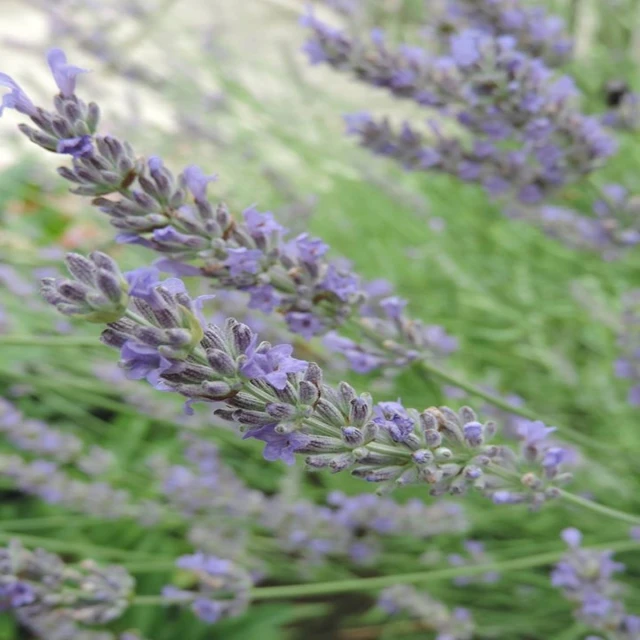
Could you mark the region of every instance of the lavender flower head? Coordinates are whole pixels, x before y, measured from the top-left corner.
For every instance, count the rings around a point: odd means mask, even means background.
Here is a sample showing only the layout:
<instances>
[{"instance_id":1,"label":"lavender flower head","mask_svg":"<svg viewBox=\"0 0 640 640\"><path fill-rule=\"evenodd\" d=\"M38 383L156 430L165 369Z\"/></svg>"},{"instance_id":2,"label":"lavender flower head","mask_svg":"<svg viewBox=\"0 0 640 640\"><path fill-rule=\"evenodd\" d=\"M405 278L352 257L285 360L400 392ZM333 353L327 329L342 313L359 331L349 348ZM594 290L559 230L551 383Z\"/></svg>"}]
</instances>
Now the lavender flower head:
<instances>
[{"instance_id":1,"label":"lavender flower head","mask_svg":"<svg viewBox=\"0 0 640 640\"><path fill-rule=\"evenodd\" d=\"M289 462L302 453L311 469L351 470L354 476L390 487L416 483L429 485L431 495L462 494L474 488L498 503L528 503L537 505L558 495L554 485L571 479L562 469L567 452L527 433L522 450L488 444L495 432L495 424L479 422L475 413L465 406L458 413L446 407L433 407L421 412L404 407L400 402L383 402L375 406L369 394L358 395L352 387L344 382L335 387L323 383L319 366L292 357L292 346L260 343L251 328L230 318L222 326L202 324L196 315L197 301L192 301L180 279L173 278L161 283L129 289L129 306L122 319L109 323L101 338L107 345L120 349L122 365L132 377L144 377L159 390L178 392L190 402L219 402L215 415L238 426L245 438L265 441L265 459ZM492 474L492 465L498 465L508 473ZM394 316L398 311L398 304L390 305Z\"/></svg>"},{"instance_id":2,"label":"lavender flower head","mask_svg":"<svg viewBox=\"0 0 640 640\"><path fill-rule=\"evenodd\" d=\"M241 615L246 609L250 601L249 592L252 585L252 579L246 572L229 561L201 553L179 557L176 566L194 577L196 581L196 588L192 590L179 589L173 586L166 586L163 591L163 597L167 602L188 606L198 618L209 624L213 624L224 618Z\"/></svg>"},{"instance_id":3,"label":"lavender flower head","mask_svg":"<svg viewBox=\"0 0 640 640\"><path fill-rule=\"evenodd\" d=\"M32 552L24 549L18 541L14 540L6 547L0 550L0 608L13 611L19 619L29 621L32 617L53 614L68 620L88 624L101 624L119 617L126 608L133 591L134 581L121 566L100 567L90 559L74 567L67 565L57 556L39 549Z\"/></svg>"},{"instance_id":4,"label":"lavender flower head","mask_svg":"<svg viewBox=\"0 0 640 640\"><path fill-rule=\"evenodd\" d=\"M640 618L626 613L621 597L622 591L621 585L615 581L615 575L624 570L624 565L613 560L611 551L599 551L581 548L582 533L573 527L562 531L562 537L569 549L564 557L555 567L551 575L552 585L561 589L565 597L576 606L574 614L578 620L592 629L604 632L614 638L621 640L634 640L640 632Z\"/></svg>"},{"instance_id":5,"label":"lavender flower head","mask_svg":"<svg viewBox=\"0 0 640 640\"><path fill-rule=\"evenodd\" d=\"M528 205L540 202L546 195L592 171L615 152L615 143L596 119L584 115L575 108L576 89L570 78L556 76L540 59L528 56L516 47L517 39L480 30L468 29L452 35L448 55L436 57L414 46L389 47L384 38L377 37L370 42L356 40L348 33L330 28L310 13L303 22L312 32L306 47L313 63L325 63L337 69L352 73L358 80L387 90L397 97L412 100L422 106L437 109L441 116L453 117L471 136L463 138L444 136L436 122L430 122L431 134L429 141L415 126L405 123L397 132L386 119L377 119L365 113L348 117L347 132L359 137L361 145L378 154L394 158L408 169L444 172L481 185L493 196L511 196Z\"/></svg>"},{"instance_id":6,"label":"lavender flower head","mask_svg":"<svg viewBox=\"0 0 640 640\"><path fill-rule=\"evenodd\" d=\"M382 591L378 599L377 606L390 615L407 614L410 618L419 620L424 628L436 632L437 640L469 640L473 637L474 625L469 611L462 608L450 610L442 603L434 599L428 594L408 585L395 585Z\"/></svg>"}]
</instances>

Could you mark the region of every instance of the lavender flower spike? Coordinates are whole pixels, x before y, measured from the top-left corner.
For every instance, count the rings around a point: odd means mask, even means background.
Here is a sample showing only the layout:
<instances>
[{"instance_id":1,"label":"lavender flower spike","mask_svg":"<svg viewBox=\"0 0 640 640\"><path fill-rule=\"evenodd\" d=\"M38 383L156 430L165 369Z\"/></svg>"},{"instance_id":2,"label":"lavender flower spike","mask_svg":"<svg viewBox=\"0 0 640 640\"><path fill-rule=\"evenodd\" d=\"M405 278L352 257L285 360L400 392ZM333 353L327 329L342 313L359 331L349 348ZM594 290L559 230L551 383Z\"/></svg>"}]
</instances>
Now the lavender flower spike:
<instances>
[{"instance_id":1,"label":"lavender flower spike","mask_svg":"<svg viewBox=\"0 0 640 640\"><path fill-rule=\"evenodd\" d=\"M0 549L0 609L11 609L19 620L29 625L35 617L54 615L63 620L80 622L91 625L106 623L120 616L127 607L133 591L134 581L121 566L99 567L94 561L86 560L80 565L68 566L57 556L40 549L31 552L24 548L17 540L13 540L8 546Z\"/></svg>"},{"instance_id":2,"label":"lavender flower spike","mask_svg":"<svg viewBox=\"0 0 640 640\"><path fill-rule=\"evenodd\" d=\"M427 484L432 495L459 494L476 489L497 503L527 503L538 505L558 495L556 486L571 479L564 469L566 458L563 450L545 441L549 430L536 423L533 432L526 431L520 452L503 445L489 445L496 425L478 421L476 414L468 407L456 412L446 407L430 408L421 412L406 408L399 402L385 402L375 405L368 394L359 395L346 382L334 387L324 384L319 366L292 357L292 346L262 343L249 327L229 318L223 326L200 324L194 314L194 305L181 281L174 278L152 286L155 298L150 299L148 287L131 287L128 300L137 312L108 324L101 339L108 345L121 350L121 364L133 378L146 377L156 388L181 394L191 401L219 402L216 415L237 425L245 437L265 441L264 458L292 462L295 455L306 455L306 462L312 469L350 470L354 476L389 487L411 484ZM399 304L393 300L389 312L397 316ZM501 467L501 473L492 473L493 467Z\"/></svg>"},{"instance_id":3,"label":"lavender flower spike","mask_svg":"<svg viewBox=\"0 0 640 640\"><path fill-rule=\"evenodd\" d=\"M324 334L350 320L366 314L368 329L375 328L376 336L370 330L359 348L366 354L367 368L384 365L402 366L418 357L445 355L455 347L455 341L447 337L442 329L428 326L408 317L389 291L387 304L379 304L347 262L327 258L329 247L319 239L302 234L291 240L286 240L287 230L275 221L270 212L261 213L251 206L237 220L223 203L215 205L207 199L207 185L216 178L191 164L176 178L158 157L142 158L128 144L113 137L94 135L99 119L99 108L93 103L86 104L72 93L79 69L67 64L60 51L51 54L50 60L62 92L54 100L55 111L40 109L30 115L34 126L20 125L20 129L34 144L53 152L72 155L71 167L60 167L59 174L73 184L74 194L93 196L93 203L119 231L118 240L151 248L163 255L155 266L177 275L200 275L210 278L218 288L248 292L250 299L249 306L267 312L276 311L284 317L290 330L308 339ZM51 283L46 283L48 294L60 304L60 309L73 315L89 311L93 298L71 299L50 289ZM65 285L66 293L78 296L77 287L72 291ZM144 286L137 275L136 281L129 286Z\"/></svg>"}]
</instances>

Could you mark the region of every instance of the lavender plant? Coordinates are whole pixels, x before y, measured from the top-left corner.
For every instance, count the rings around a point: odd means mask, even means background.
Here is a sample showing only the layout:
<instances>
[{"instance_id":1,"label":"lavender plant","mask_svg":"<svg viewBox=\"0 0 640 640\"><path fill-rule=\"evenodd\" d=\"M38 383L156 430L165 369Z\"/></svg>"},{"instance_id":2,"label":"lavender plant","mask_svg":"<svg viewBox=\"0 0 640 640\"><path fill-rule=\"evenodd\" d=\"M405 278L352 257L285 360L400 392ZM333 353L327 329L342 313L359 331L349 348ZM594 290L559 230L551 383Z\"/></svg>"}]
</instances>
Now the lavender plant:
<instances>
[{"instance_id":1,"label":"lavender plant","mask_svg":"<svg viewBox=\"0 0 640 640\"><path fill-rule=\"evenodd\" d=\"M213 207L207 197L207 185L216 178L191 165L176 179L156 156L145 161L136 157L130 146L110 136L95 136L100 111L95 103L84 104L75 94L75 79L82 70L69 64L60 49L49 54L49 62L61 92L56 99L56 112L47 112L35 106L13 79L6 75L0 76L0 83L12 89L3 99L3 104L29 116L38 129L22 124L20 128L30 140L48 150L73 156L73 169L60 167L60 175L75 184L74 193L94 196L93 202L121 232L119 242L140 244L165 255L155 264L158 268L180 276L200 275L209 278L219 287L247 292L249 297L248 307L269 313L276 310L285 317L289 330L308 339L361 316L367 317L364 328L375 327L357 349L358 370L367 371L385 364L403 365L425 354L448 354L457 344L440 327L428 326L403 314L404 301L392 295L372 300L372 304L363 306L372 287L364 283L345 261L327 259L328 245L304 232L288 242L284 238L286 231L269 212L261 213L252 207L243 211L243 221L233 218L224 203ZM116 284L111 284L115 307L121 303ZM338 347L347 351L349 343L343 341ZM96 266L103 271L108 270L105 264Z\"/></svg>"},{"instance_id":2,"label":"lavender plant","mask_svg":"<svg viewBox=\"0 0 640 640\"><path fill-rule=\"evenodd\" d=\"M353 39L348 33L331 28L310 14L303 21L313 34L304 48L313 64L326 63L336 69L350 72L362 82L386 89L397 97L411 100L422 106L437 109L441 115L453 118L468 132L466 136L446 137L432 124L434 143L425 140L406 122L400 132L393 131L388 123L363 114L347 118L348 132L357 135L363 145L377 153L394 157L407 168L442 171L481 184L493 196L512 195L525 204L536 204L560 187L584 176L602 164L615 150L615 142L602 128L596 118L587 117L575 108L576 88L568 76L557 77L538 59L529 57L517 48L517 39L506 36L495 37L480 31L466 30L451 37L449 55L435 58L418 47L405 45L394 50L389 47L381 34L376 31L368 43Z\"/></svg>"},{"instance_id":3,"label":"lavender plant","mask_svg":"<svg viewBox=\"0 0 640 640\"><path fill-rule=\"evenodd\" d=\"M209 625L243 614L258 601L381 590L378 609L412 618L409 630L432 632L441 640L500 635L500 631L484 630L482 605L474 622L468 609L451 607L410 585L441 581L470 586L451 600L463 600L479 583L488 594L498 576L559 561L551 580L576 607L576 620L604 637L639 638L637 618L626 613L612 575L621 568L601 546L582 548L576 530L564 533L570 551L526 554L524 541L503 539L493 549L470 537L461 546L451 539L466 532L469 524L461 506L439 500L425 505L424 496L479 494L498 504L525 504L534 510L557 498L612 520L638 525L639 517L597 504L586 497L594 473L579 475L578 496L563 490L576 456L545 424L509 412L522 402L517 396L498 404L511 444L496 443L496 425L467 408L432 407L419 411L397 402L377 402L345 383L331 384L320 366L306 360L310 350L294 352L294 341L278 332L277 342L260 342L261 327L219 313L211 320L210 295L191 296L180 277L194 275L232 294L248 294L252 309L283 314L290 329L306 339L325 334L325 344L344 355L357 372L402 367L418 359L451 353L458 345L438 327L423 325L404 315L405 302L379 281L364 283L347 264L327 259L328 246L304 233L289 241L273 215L248 208L240 221L206 197L210 177L192 165L175 178L157 158L141 159L122 141L96 135L98 109L75 96L75 78L80 72L57 49L48 58L60 91L51 113L37 108L11 78L1 74L0 81L11 90L2 103L30 116L35 127L22 127L28 138L51 151L72 155L73 168L61 170L81 194L92 195L129 243L141 244L165 255L155 266L123 272L115 260L100 252L66 257L71 278L45 277L42 290L47 302L69 318L105 326L101 340L118 352L125 382L104 365L99 374L135 403L143 396L145 411L175 419L169 401L150 408L147 391L137 395L133 381L144 380L157 390L184 397L189 419L181 418L183 451L164 446L128 473L127 483L142 475L146 489L123 493L109 475L111 455L80 438L23 415L7 402L0 403L0 431L8 445L21 454L0 455L0 478L21 491L68 510L126 522L126 528L144 527L161 536L165 529L181 551L167 556L105 568L90 560L77 566L40 550L31 553L13 541L5 552L24 563L0 570L0 608L9 609L35 636L51 640L136 640L138 633L96 630L85 625L109 624L130 606L182 607ZM311 470L347 471L378 486L380 494L410 484L421 497L402 504L370 493L352 497L335 490L320 504L289 490L275 494L252 487L207 438L236 428L246 441L264 441L264 459L292 463L302 455ZM552 60L563 48L553 49L557 23L544 22L545 36L535 39L539 15L506 2L486 3L486 8L459 1L461 17L493 41L511 30L520 49ZM601 244L634 244L633 198L610 191L599 206ZM434 535L444 535L448 567L410 574L398 573L413 561L401 538L409 536L418 555ZM161 593L133 595L132 573L173 571ZM511 541L522 555L506 560L495 559ZM638 548L636 539L610 544L618 552ZM630 474L619 464L616 489L621 492ZM216 419L204 415L197 403L214 408ZM55 568L65 578L53 579L44 564ZM519 516L516 508L503 510L506 518ZM161 268L177 276L161 281ZM584 470L593 471L590 459L582 459ZM471 126L472 135L491 136ZM316 582L332 574L341 580ZM495 406L480 412L495 417ZM406 139L419 135L406 127ZM502 20L512 8L511 24Z\"/></svg>"}]
</instances>

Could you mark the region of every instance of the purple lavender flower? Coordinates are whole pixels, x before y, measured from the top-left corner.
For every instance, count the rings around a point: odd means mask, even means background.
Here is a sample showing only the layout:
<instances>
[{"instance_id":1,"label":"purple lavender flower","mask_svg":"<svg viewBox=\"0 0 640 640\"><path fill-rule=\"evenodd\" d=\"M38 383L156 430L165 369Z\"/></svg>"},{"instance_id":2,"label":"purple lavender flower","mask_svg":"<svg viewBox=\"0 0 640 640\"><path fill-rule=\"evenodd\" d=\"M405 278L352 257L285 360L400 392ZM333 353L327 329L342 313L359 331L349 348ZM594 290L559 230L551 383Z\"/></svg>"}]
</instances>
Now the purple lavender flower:
<instances>
[{"instance_id":1,"label":"purple lavender flower","mask_svg":"<svg viewBox=\"0 0 640 640\"><path fill-rule=\"evenodd\" d=\"M158 269L154 267L143 267L124 273L125 277L129 286L129 294L146 302L152 307L156 303L158 294L155 289L160 281L159 277L160 273Z\"/></svg>"},{"instance_id":2,"label":"purple lavender flower","mask_svg":"<svg viewBox=\"0 0 640 640\"><path fill-rule=\"evenodd\" d=\"M308 437L296 431L289 433L280 433L275 430L276 425L272 424L249 430L244 434L243 439L253 438L265 442L265 447L263 451L263 457L267 460L272 461L281 460L288 465L293 465L295 462L295 452L305 446L308 441Z\"/></svg>"},{"instance_id":3,"label":"purple lavender flower","mask_svg":"<svg viewBox=\"0 0 640 640\"><path fill-rule=\"evenodd\" d=\"M251 235L255 237L266 236L275 233L284 233L286 228L276 222L272 213L268 212L260 213L255 207L251 207L243 211L243 216Z\"/></svg>"},{"instance_id":4,"label":"purple lavender flower","mask_svg":"<svg viewBox=\"0 0 640 640\"><path fill-rule=\"evenodd\" d=\"M313 264L317 263L318 260L325 255L329 248L324 242L317 238L310 237L308 233L303 233L296 238L290 246L296 250L301 260L306 263Z\"/></svg>"},{"instance_id":5,"label":"purple lavender flower","mask_svg":"<svg viewBox=\"0 0 640 640\"><path fill-rule=\"evenodd\" d=\"M182 176L187 187L196 201L206 201L207 197L206 193L208 184L216 180L218 176L214 175L205 175L203 171L196 165L190 165L183 171Z\"/></svg>"},{"instance_id":6,"label":"purple lavender flower","mask_svg":"<svg viewBox=\"0 0 640 640\"><path fill-rule=\"evenodd\" d=\"M67 139L61 139L58 143L56 149L57 153L64 154L68 154L75 158L77 158L90 155L93 150L93 144L91 136L86 135Z\"/></svg>"},{"instance_id":7,"label":"purple lavender flower","mask_svg":"<svg viewBox=\"0 0 640 640\"><path fill-rule=\"evenodd\" d=\"M163 590L163 596L168 603L188 605L197 617L207 623L212 624L224 618L240 615L245 611L249 603L249 590L252 585L252 580L248 573L228 560L199 552L193 555L180 557L176 562L177 567L193 573L198 580L196 589L187 591L168 585ZM220 600L215 596L221 596Z\"/></svg>"},{"instance_id":8,"label":"purple lavender flower","mask_svg":"<svg viewBox=\"0 0 640 640\"><path fill-rule=\"evenodd\" d=\"M359 291L359 282L357 277L350 273L344 274L339 273L337 269L334 265L330 265L326 275L321 284L323 288L335 294L340 300L347 301Z\"/></svg>"},{"instance_id":9,"label":"purple lavender flower","mask_svg":"<svg viewBox=\"0 0 640 640\"><path fill-rule=\"evenodd\" d=\"M280 303L280 297L273 286L269 285L257 285L248 289L250 296L248 307L252 309L257 309L270 314Z\"/></svg>"},{"instance_id":10,"label":"purple lavender flower","mask_svg":"<svg viewBox=\"0 0 640 640\"><path fill-rule=\"evenodd\" d=\"M551 584L563 590L565 598L576 605L574 615L579 621L595 630L605 632L613 637L624 639L635 637L636 617L627 615L621 598L622 586L614 581L615 574L624 570L625 566L613 560L611 551L598 551L580 547L582 538L581 533L574 528L563 530L562 537L570 548L564 557L554 568L551 575Z\"/></svg>"},{"instance_id":11,"label":"purple lavender flower","mask_svg":"<svg viewBox=\"0 0 640 640\"><path fill-rule=\"evenodd\" d=\"M76 78L79 74L88 72L86 70L76 66L68 64L65 53L61 49L55 48L49 51L47 55L47 60L56 83L62 96L66 98L73 96L75 92Z\"/></svg>"},{"instance_id":12,"label":"purple lavender flower","mask_svg":"<svg viewBox=\"0 0 640 640\"><path fill-rule=\"evenodd\" d=\"M35 106L26 94L16 82L11 77L4 73L0 73L0 87L5 87L11 89L11 92L3 96L0 106L0 117L5 108L10 108L29 116L35 115L37 111Z\"/></svg>"},{"instance_id":13,"label":"purple lavender flower","mask_svg":"<svg viewBox=\"0 0 640 640\"><path fill-rule=\"evenodd\" d=\"M247 359L241 367L241 373L249 379L264 379L277 389L283 389L287 383L287 374L294 374L306 370L308 363L292 357L293 347L285 344L272 347L266 342L256 347L253 345L248 348L246 352Z\"/></svg>"},{"instance_id":14,"label":"purple lavender flower","mask_svg":"<svg viewBox=\"0 0 640 640\"><path fill-rule=\"evenodd\" d=\"M259 264L264 254L259 250L251 250L244 247L227 250L228 257L224 263L229 269L230 275L234 277L240 276L245 273L256 274L259 270Z\"/></svg>"},{"instance_id":15,"label":"purple lavender flower","mask_svg":"<svg viewBox=\"0 0 640 640\"><path fill-rule=\"evenodd\" d=\"M151 385L160 390L164 388L160 376L171 367L171 362L162 356L156 348L138 343L132 340L127 340L121 348L121 362L126 374L127 378L134 380L146 379Z\"/></svg>"},{"instance_id":16,"label":"purple lavender flower","mask_svg":"<svg viewBox=\"0 0 640 640\"><path fill-rule=\"evenodd\" d=\"M289 329L294 333L301 335L305 339L309 340L316 335L321 334L324 330L324 326L321 320L312 313L308 312L288 312L285 317Z\"/></svg>"},{"instance_id":17,"label":"purple lavender flower","mask_svg":"<svg viewBox=\"0 0 640 640\"><path fill-rule=\"evenodd\" d=\"M374 422L387 431L391 437L396 442L404 442L413 430L415 424L413 419L410 418L405 408L398 402L382 402L374 407Z\"/></svg>"}]
</instances>

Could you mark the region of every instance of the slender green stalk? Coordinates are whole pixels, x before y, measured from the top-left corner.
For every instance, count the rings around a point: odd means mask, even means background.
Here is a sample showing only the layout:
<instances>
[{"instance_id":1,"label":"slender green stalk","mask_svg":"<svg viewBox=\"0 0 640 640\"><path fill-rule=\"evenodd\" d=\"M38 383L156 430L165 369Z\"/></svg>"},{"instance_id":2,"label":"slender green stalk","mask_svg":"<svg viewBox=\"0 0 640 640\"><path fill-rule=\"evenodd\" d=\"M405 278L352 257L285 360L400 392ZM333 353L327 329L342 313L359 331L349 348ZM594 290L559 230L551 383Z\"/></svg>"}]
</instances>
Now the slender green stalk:
<instances>
[{"instance_id":1,"label":"slender green stalk","mask_svg":"<svg viewBox=\"0 0 640 640\"><path fill-rule=\"evenodd\" d=\"M65 348L68 347L87 347L100 348L105 347L95 337L89 336L44 336L16 335L8 334L6 335L0 335L0 345L20 347L31 346L35 347L40 346L48 346Z\"/></svg>"},{"instance_id":2,"label":"slender green stalk","mask_svg":"<svg viewBox=\"0 0 640 640\"><path fill-rule=\"evenodd\" d=\"M590 510L596 513L634 525L640 525L640 517L608 507L566 491L559 489L560 497L566 501Z\"/></svg>"},{"instance_id":3,"label":"slender green stalk","mask_svg":"<svg viewBox=\"0 0 640 640\"><path fill-rule=\"evenodd\" d=\"M99 524L100 526L110 522L119 523L120 519L111 521L96 516L76 515L64 514L66 515L55 515L38 517L11 519L5 519L0 522L3 529L25 531L59 527L77 527L94 525ZM16 535L22 535L21 533Z\"/></svg>"},{"instance_id":4,"label":"slender green stalk","mask_svg":"<svg viewBox=\"0 0 640 640\"><path fill-rule=\"evenodd\" d=\"M141 561L155 559L154 555L138 553L120 549L98 546L80 542L74 542L57 539L26 535L19 533L0 532L0 542L7 542L13 539L18 539L26 545L32 547L40 547L54 552L71 553L81 556L105 559L111 558L115 560L124 560L128 559ZM160 562L165 558L155 558Z\"/></svg>"},{"instance_id":5,"label":"slender green stalk","mask_svg":"<svg viewBox=\"0 0 640 640\"><path fill-rule=\"evenodd\" d=\"M302 584L254 588L250 593L253 601L306 597L359 591L378 590L398 584L424 584L466 576L482 574L495 571L500 573L531 568L551 564L559 560L566 552L566 548L554 551L515 559L482 564L413 573L344 580L311 584ZM584 548L594 550L610 550L614 552L620 552L639 549L640 542L626 539ZM132 601L132 605L149 606L166 604L161 596L152 595L150 596L138 596Z\"/></svg>"}]
</instances>

